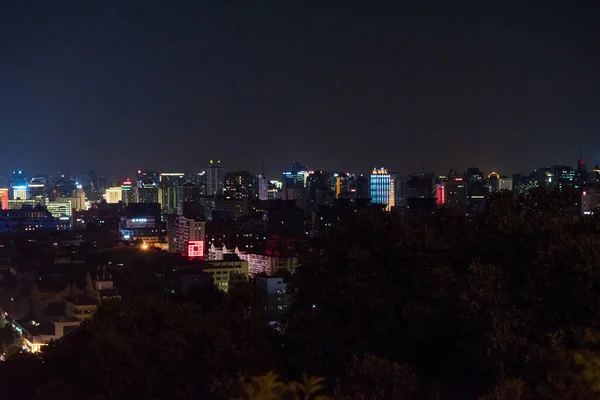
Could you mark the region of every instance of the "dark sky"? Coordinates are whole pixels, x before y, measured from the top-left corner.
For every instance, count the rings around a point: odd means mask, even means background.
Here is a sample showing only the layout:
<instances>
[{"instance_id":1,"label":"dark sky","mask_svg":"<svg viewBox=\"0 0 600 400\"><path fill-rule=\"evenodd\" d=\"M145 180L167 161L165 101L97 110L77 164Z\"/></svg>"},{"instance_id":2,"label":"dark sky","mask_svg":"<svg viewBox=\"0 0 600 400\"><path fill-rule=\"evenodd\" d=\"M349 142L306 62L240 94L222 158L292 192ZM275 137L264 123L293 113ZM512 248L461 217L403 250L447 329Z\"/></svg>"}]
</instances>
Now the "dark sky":
<instances>
[{"instance_id":1,"label":"dark sky","mask_svg":"<svg viewBox=\"0 0 600 400\"><path fill-rule=\"evenodd\" d=\"M164 171L203 170L210 158L220 158L227 170L246 169L259 173L262 160L272 179L296 159L312 168L366 172L378 164L406 174L426 168L441 173L454 166L461 170L473 165L503 173L524 172L541 165L566 163L574 166L581 148L588 164L600 163L600 2L535 2L445 1L380 2L376 1L343 2L298 0L212 1L0 1L0 174L18 167L32 172L96 170L105 174L129 174L137 168L154 168Z\"/></svg>"}]
</instances>

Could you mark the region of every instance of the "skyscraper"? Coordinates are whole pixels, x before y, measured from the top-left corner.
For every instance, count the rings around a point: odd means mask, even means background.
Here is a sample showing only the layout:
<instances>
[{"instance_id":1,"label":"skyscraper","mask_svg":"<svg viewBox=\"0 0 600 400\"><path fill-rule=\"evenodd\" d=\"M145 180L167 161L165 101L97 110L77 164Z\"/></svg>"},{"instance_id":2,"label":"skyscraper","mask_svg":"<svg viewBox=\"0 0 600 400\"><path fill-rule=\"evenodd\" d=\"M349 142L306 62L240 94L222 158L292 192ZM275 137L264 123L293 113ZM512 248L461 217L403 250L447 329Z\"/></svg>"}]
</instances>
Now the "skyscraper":
<instances>
[{"instance_id":1,"label":"skyscraper","mask_svg":"<svg viewBox=\"0 0 600 400\"><path fill-rule=\"evenodd\" d=\"M387 169L382 167L380 168L374 168L371 175L370 188L371 202L374 204L386 205L386 211L391 211L391 208L395 206L395 188L396 180L395 174L389 173Z\"/></svg>"},{"instance_id":2,"label":"skyscraper","mask_svg":"<svg viewBox=\"0 0 600 400\"><path fill-rule=\"evenodd\" d=\"M132 187L133 183L128 179L122 183L122 199L123 204L128 205L134 203L135 203L135 191L132 190Z\"/></svg>"},{"instance_id":3,"label":"skyscraper","mask_svg":"<svg viewBox=\"0 0 600 400\"><path fill-rule=\"evenodd\" d=\"M161 211L166 214L173 214L177 213L178 205L179 203L180 187L184 182L184 173L161 173L159 179L159 202L161 205Z\"/></svg>"},{"instance_id":4,"label":"skyscraper","mask_svg":"<svg viewBox=\"0 0 600 400\"><path fill-rule=\"evenodd\" d=\"M206 171L206 194L210 196L215 196L223 194L224 169L221 165L220 160L210 160L209 166Z\"/></svg>"},{"instance_id":5,"label":"skyscraper","mask_svg":"<svg viewBox=\"0 0 600 400\"><path fill-rule=\"evenodd\" d=\"M13 190L13 200L19 199L23 200L27 199L27 180L25 174L21 169L17 171L13 171L10 182L11 186Z\"/></svg>"},{"instance_id":6,"label":"skyscraper","mask_svg":"<svg viewBox=\"0 0 600 400\"><path fill-rule=\"evenodd\" d=\"M288 200L296 200L304 197L304 191L309 173L307 167L294 160L291 171L283 172L282 187L282 198Z\"/></svg>"},{"instance_id":7,"label":"skyscraper","mask_svg":"<svg viewBox=\"0 0 600 400\"><path fill-rule=\"evenodd\" d=\"M138 170L136 178L136 197L138 203L158 203L159 201L158 191L159 177L159 173L155 171L151 170Z\"/></svg>"},{"instance_id":8,"label":"skyscraper","mask_svg":"<svg viewBox=\"0 0 600 400\"><path fill-rule=\"evenodd\" d=\"M264 201L268 200L268 182L266 178L263 174L261 174L256 177L256 183L258 187L258 199L262 201Z\"/></svg>"}]
</instances>

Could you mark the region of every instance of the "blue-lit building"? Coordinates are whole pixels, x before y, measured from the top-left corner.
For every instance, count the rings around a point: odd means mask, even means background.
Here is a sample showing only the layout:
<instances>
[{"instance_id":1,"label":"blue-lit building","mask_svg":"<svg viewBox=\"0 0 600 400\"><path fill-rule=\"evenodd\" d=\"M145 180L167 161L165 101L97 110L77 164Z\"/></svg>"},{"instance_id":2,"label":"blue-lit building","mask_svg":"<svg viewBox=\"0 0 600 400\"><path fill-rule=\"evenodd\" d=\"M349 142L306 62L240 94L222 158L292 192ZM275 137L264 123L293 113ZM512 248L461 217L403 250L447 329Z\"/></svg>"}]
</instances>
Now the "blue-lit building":
<instances>
[{"instance_id":1,"label":"blue-lit building","mask_svg":"<svg viewBox=\"0 0 600 400\"><path fill-rule=\"evenodd\" d=\"M28 193L27 186L28 182L25 173L21 170L13 171L13 173L10 180L10 184L12 189L12 199L15 200L19 199L22 200L26 200L28 197L27 193Z\"/></svg>"},{"instance_id":2,"label":"blue-lit building","mask_svg":"<svg viewBox=\"0 0 600 400\"><path fill-rule=\"evenodd\" d=\"M58 230L58 219L54 217L43 207L23 207L22 209L0 210L0 233L13 232L32 232L42 230Z\"/></svg>"},{"instance_id":3,"label":"blue-lit building","mask_svg":"<svg viewBox=\"0 0 600 400\"><path fill-rule=\"evenodd\" d=\"M309 173L306 166L303 165L296 161L295 160L290 171L283 172L282 179L282 198L285 200L297 200L305 197L305 189L306 183Z\"/></svg>"},{"instance_id":4,"label":"blue-lit building","mask_svg":"<svg viewBox=\"0 0 600 400\"><path fill-rule=\"evenodd\" d=\"M391 174L388 170L382 167L383 168L374 168L371 175L370 184L370 191L371 203L385 205L387 211L391 211L391 208L395 206L395 190L396 180L395 174Z\"/></svg>"}]
</instances>

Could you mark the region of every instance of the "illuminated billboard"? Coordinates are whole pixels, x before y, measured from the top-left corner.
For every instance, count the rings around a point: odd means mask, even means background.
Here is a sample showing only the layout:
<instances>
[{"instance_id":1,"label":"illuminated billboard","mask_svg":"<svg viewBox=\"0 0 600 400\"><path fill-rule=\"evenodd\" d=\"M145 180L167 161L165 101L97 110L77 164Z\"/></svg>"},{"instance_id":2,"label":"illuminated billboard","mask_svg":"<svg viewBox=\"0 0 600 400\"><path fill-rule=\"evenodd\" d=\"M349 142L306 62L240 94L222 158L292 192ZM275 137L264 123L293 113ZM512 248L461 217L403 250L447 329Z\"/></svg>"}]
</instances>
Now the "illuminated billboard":
<instances>
[{"instance_id":1,"label":"illuminated billboard","mask_svg":"<svg viewBox=\"0 0 600 400\"><path fill-rule=\"evenodd\" d=\"M203 241L188 241L187 249L187 253L188 257L203 257L204 243Z\"/></svg>"}]
</instances>

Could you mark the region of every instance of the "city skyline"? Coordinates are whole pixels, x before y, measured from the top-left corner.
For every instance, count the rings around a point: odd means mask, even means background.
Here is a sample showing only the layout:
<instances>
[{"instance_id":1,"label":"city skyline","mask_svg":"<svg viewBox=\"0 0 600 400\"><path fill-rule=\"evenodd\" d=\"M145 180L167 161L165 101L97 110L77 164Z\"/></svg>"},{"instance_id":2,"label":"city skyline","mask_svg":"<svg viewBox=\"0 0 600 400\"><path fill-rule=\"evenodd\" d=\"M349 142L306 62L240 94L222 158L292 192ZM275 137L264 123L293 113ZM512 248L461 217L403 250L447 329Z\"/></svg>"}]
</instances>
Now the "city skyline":
<instances>
[{"instance_id":1,"label":"city skyline","mask_svg":"<svg viewBox=\"0 0 600 400\"><path fill-rule=\"evenodd\" d=\"M337 168L327 169L307 164L307 170L369 175L375 169L384 168L395 174L402 176L428 174L432 173L437 176L444 176L450 171L457 173L464 173L470 168L477 168L486 174L495 173L506 176L519 175L527 175L539 169L554 166L567 166L577 170L579 160L584 162L587 171L592 171L600 162L590 162L584 159L550 163L543 165L538 165L530 170L514 171L509 172L501 168L489 169L484 168L479 165L463 165L463 164L448 166L444 169L434 170L429 168L424 162L420 170L404 171L391 167L387 164L374 164L365 171L358 171L347 168ZM11 169L13 170L0 171L0 181L5 181L10 178L12 173L18 171L23 171L29 180L38 177L63 175L67 179L75 178L80 179L85 177L91 169L104 179L115 180L135 179L136 172L140 171L139 167L128 171L111 175L106 174L104 170L89 168L83 171L33 171L23 168ZM202 166L193 170L176 169L172 170L163 170L152 167L152 171L156 171L161 174L183 173L184 174L205 173L213 160L209 160L206 166ZM266 178L270 181L280 181L285 174L296 161L290 161L287 166L272 174L265 173ZM261 169L243 168L232 169L227 167L227 164L219 160L220 165L224 168L224 173L246 171L256 175L262 175ZM146 165L140 170L148 170Z\"/></svg>"},{"instance_id":2,"label":"city skyline","mask_svg":"<svg viewBox=\"0 0 600 400\"><path fill-rule=\"evenodd\" d=\"M106 175L119 175L147 165L165 171L192 170L219 156L229 170L247 169L258 172L264 162L266 174L277 177L293 158L325 170L343 169L367 172L375 163L402 172L438 171L472 165L509 174L576 159L580 151L591 166L600 162L599 82L596 76L600 62L597 49L599 7L576 2L539 8L530 5L453 2L452 7L422 5L335 5L263 3L250 5L213 3L149 4L144 2L29 4L19 2L6 5L0 18L0 31L7 41L0 46L0 96L2 144L0 170L7 171L17 166L30 171L55 170L64 166L82 171L92 168Z\"/></svg>"}]
</instances>

